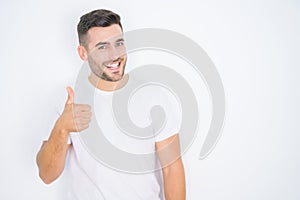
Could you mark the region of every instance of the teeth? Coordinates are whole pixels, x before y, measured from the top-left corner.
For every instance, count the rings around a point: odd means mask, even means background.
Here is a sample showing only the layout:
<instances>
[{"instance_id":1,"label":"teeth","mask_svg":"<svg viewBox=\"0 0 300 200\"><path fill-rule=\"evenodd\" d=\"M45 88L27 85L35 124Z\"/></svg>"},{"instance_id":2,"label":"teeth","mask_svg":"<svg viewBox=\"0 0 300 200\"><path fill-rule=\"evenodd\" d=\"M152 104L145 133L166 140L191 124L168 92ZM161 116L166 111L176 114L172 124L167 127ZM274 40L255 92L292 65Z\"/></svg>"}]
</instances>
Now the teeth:
<instances>
[{"instance_id":1,"label":"teeth","mask_svg":"<svg viewBox=\"0 0 300 200\"><path fill-rule=\"evenodd\" d=\"M115 63L107 65L105 66L115 68L119 66L120 63L118 62L119 63Z\"/></svg>"}]
</instances>

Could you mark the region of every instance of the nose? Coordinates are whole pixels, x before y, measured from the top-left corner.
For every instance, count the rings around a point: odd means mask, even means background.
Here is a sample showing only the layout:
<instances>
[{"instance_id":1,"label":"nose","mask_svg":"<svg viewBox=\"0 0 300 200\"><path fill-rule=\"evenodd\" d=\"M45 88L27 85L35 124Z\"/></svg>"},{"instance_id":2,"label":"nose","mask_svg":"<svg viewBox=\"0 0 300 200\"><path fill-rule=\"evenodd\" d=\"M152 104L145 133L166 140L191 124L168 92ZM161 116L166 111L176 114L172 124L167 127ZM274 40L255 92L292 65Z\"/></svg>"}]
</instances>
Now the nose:
<instances>
[{"instance_id":1,"label":"nose","mask_svg":"<svg viewBox=\"0 0 300 200\"><path fill-rule=\"evenodd\" d=\"M110 60L115 61L113 60L117 60L120 56L120 52L118 51L119 50L114 47L112 47L109 52L109 56Z\"/></svg>"}]
</instances>

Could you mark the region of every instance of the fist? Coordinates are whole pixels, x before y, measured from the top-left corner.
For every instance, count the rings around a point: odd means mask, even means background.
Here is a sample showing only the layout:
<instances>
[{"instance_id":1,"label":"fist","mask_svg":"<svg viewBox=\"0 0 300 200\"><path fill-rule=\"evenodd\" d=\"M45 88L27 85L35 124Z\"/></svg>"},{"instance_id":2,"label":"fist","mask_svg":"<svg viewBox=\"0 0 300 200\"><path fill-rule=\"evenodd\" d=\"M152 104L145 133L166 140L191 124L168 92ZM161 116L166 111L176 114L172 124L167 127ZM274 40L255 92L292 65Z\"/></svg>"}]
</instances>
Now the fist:
<instances>
[{"instance_id":1,"label":"fist","mask_svg":"<svg viewBox=\"0 0 300 200\"><path fill-rule=\"evenodd\" d=\"M91 120L91 108L89 105L85 104L74 104L74 93L71 87L67 87L68 97L67 101L66 102L64 110L61 116L59 117L58 122L59 123L61 128L66 131L69 132L79 132L89 127L89 124Z\"/></svg>"}]
</instances>

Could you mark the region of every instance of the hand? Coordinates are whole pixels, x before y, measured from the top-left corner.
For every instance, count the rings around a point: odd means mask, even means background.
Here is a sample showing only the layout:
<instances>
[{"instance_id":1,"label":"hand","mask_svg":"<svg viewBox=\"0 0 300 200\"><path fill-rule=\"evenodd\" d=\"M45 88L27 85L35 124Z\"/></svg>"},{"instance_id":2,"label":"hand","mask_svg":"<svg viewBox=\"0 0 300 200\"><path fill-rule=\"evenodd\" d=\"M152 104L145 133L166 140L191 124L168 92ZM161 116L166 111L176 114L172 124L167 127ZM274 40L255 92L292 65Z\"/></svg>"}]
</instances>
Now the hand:
<instances>
[{"instance_id":1,"label":"hand","mask_svg":"<svg viewBox=\"0 0 300 200\"><path fill-rule=\"evenodd\" d=\"M62 114L59 118L57 123L58 123L60 128L65 131L69 133L72 132L79 132L89 127L89 124L91 120L91 108L89 105L85 104L74 104L74 93L71 87L67 87L68 96L63 113Z\"/></svg>"}]
</instances>

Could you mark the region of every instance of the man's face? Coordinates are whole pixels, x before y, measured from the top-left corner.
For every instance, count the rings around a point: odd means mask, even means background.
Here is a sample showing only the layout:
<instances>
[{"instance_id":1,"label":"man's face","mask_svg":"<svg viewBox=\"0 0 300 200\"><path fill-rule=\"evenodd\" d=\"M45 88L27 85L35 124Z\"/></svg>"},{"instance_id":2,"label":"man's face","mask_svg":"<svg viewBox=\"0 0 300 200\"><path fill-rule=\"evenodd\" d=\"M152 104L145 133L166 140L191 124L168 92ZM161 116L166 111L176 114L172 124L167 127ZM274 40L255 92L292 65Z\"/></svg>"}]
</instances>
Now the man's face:
<instances>
[{"instance_id":1,"label":"man's face","mask_svg":"<svg viewBox=\"0 0 300 200\"><path fill-rule=\"evenodd\" d=\"M87 44L88 60L91 70L95 75L104 80L111 81L118 81L123 77L127 59L123 36L121 27L117 24L114 24L108 27L94 27L88 30L87 35Z\"/></svg>"}]
</instances>

